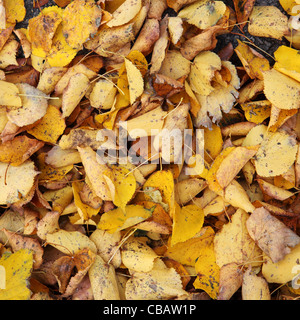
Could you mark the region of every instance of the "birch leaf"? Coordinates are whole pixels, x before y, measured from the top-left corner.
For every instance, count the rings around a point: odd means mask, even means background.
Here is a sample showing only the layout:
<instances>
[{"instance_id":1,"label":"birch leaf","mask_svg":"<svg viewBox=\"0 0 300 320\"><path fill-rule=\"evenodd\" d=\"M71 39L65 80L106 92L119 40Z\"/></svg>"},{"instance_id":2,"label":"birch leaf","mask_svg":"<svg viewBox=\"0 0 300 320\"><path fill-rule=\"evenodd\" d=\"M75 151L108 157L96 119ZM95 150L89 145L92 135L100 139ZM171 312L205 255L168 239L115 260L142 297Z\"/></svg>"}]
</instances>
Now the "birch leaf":
<instances>
[{"instance_id":1,"label":"birch leaf","mask_svg":"<svg viewBox=\"0 0 300 320\"><path fill-rule=\"evenodd\" d=\"M0 288L0 300L30 300L31 292L29 288L29 276L30 278L33 262L33 254L30 250L26 249L22 249L12 253L4 253L0 260L0 265L5 268L6 277L5 288Z\"/></svg>"}]
</instances>

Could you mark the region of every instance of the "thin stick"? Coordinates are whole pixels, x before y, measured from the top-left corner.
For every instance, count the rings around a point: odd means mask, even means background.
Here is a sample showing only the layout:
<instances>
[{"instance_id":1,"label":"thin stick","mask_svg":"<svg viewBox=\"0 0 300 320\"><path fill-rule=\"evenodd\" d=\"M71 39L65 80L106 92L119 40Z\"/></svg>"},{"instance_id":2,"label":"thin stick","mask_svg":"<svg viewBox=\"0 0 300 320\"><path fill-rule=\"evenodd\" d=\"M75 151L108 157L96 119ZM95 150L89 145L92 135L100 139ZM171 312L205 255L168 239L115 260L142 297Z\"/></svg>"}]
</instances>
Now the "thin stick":
<instances>
[{"instance_id":1,"label":"thin stick","mask_svg":"<svg viewBox=\"0 0 300 320\"><path fill-rule=\"evenodd\" d=\"M128 175L137 169L141 166L146 163L154 157L160 154L159 153L159 152L155 154L147 159L132 170L128 172L125 176L126 178L127 176Z\"/></svg>"},{"instance_id":2,"label":"thin stick","mask_svg":"<svg viewBox=\"0 0 300 320\"><path fill-rule=\"evenodd\" d=\"M275 60L274 57L259 47L252 42L247 41L243 41L243 43L247 43L253 46L261 51L270 57L274 60ZM246 38L248 39L247 36Z\"/></svg>"},{"instance_id":3,"label":"thin stick","mask_svg":"<svg viewBox=\"0 0 300 320\"><path fill-rule=\"evenodd\" d=\"M122 95L125 95L124 91L120 88L112 81L106 77L102 75L99 75L97 81L99 78L103 78L107 81L113 84L113 86L114 86L120 91ZM94 78L93 82L95 80Z\"/></svg>"},{"instance_id":4,"label":"thin stick","mask_svg":"<svg viewBox=\"0 0 300 320\"><path fill-rule=\"evenodd\" d=\"M19 96L32 97L41 98L48 99L57 100L61 98L57 97L47 97L36 95L31 95L18 93Z\"/></svg>"},{"instance_id":5,"label":"thin stick","mask_svg":"<svg viewBox=\"0 0 300 320\"><path fill-rule=\"evenodd\" d=\"M238 26L242 24L246 24L250 22L248 21L244 21L246 22L242 22L227 26L221 27L224 29L230 28L231 27Z\"/></svg>"},{"instance_id":6,"label":"thin stick","mask_svg":"<svg viewBox=\"0 0 300 320\"><path fill-rule=\"evenodd\" d=\"M110 263L117 252L128 238L138 229L136 228L135 228L131 231L130 231L128 235L124 237L123 238L112 255L108 261L107 264L111 264Z\"/></svg>"},{"instance_id":7,"label":"thin stick","mask_svg":"<svg viewBox=\"0 0 300 320\"><path fill-rule=\"evenodd\" d=\"M5 171L4 182L5 185L7 185L7 173L10 166L10 162L9 162L7 167Z\"/></svg>"},{"instance_id":8,"label":"thin stick","mask_svg":"<svg viewBox=\"0 0 300 320\"><path fill-rule=\"evenodd\" d=\"M183 99L184 98L181 98L179 103L177 104L175 108L166 114L162 119L164 119L171 113L182 103Z\"/></svg>"}]
</instances>

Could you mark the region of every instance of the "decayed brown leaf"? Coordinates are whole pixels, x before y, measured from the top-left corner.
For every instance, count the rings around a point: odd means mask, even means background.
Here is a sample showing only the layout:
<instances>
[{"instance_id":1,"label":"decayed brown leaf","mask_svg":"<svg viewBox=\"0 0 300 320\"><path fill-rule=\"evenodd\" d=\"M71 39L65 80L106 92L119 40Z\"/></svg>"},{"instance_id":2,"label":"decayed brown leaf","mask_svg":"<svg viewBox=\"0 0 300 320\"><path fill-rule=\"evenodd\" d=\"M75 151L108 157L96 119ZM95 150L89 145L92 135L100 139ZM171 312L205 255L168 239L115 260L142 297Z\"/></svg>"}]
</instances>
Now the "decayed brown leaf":
<instances>
[{"instance_id":1,"label":"decayed brown leaf","mask_svg":"<svg viewBox=\"0 0 300 320\"><path fill-rule=\"evenodd\" d=\"M271 215L266 209L262 208L257 208L253 213L247 221L247 229L251 237L257 242L259 247L271 258L274 263L276 263L284 258L286 254L290 253L292 248L299 244L300 240L299 236L287 227L280 221Z\"/></svg>"}]
</instances>

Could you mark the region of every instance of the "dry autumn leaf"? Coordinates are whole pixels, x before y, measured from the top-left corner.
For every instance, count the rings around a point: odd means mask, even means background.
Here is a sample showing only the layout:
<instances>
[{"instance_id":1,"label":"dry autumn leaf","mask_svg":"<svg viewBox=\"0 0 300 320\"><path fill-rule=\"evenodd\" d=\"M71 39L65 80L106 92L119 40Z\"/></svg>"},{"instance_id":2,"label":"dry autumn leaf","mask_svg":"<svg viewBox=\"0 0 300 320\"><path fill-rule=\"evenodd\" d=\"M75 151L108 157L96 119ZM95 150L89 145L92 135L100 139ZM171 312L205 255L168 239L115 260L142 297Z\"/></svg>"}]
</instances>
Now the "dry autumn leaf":
<instances>
[{"instance_id":1,"label":"dry autumn leaf","mask_svg":"<svg viewBox=\"0 0 300 320\"><path fill-rule=\"evenodd\" d=\"M249 19L249 24L248 29L250 34L253 35L263 37L269 37L281 40L284 35L288 32L288 20L287 16L282 13L277 7L273 6L254 6Z\"/></svg>"},{"instance_id":2,"label":"dry autumn leaf","mask_svg":"<svg viewBox=\"0 0 300 320\"><path fill-rule=\"evenodd\" d=\"M29 300L31 295L31 291L28 287L28 280L30 276L33 263L33 255L31 251L27 249L22 249L12 253L8 252L3 254L0 260L0 264L5 271L5 286L0 288L0 296L1 300Z\"/></svg>"},{"instance_id":3,"label":"dry autumn leaf","mask_svg":"<svg viewBox=\"0 0 300 320\"><path fill-rule=\"evenodd\" d=\"M216 235L214 239L214 243L216 256L216 262L220 268L229 263L245 263L249 265L255 266L260 265L259 258L261 254L261 250L255 243L250 236L247 230L246 223L249 218L249 214L242 209L238 209L231 218L231 222L227 223Z\"/></svg>"},{"instance_id":4,"label":"dry autumn leaf","mask_svg":"<svg viewBox=\"0 0 300 320\"><path fill-rule=\"evenodd\" d=\"M283 259L286 255L291 252L291 249L299 244L300 240L299 236L298 236L283 223L271 215L266 209L262 208L257 208L251 215L247 221L247 229L251 237L256 241L258 245L263 251L267 255L271 258L274 263L276 263Z\"/></svg>"},{"instance_id":5,"label":"dry autumn leaf","mask_svg":"<svg viewBox=\"0 0 300 320\"><path fill-rule=\"evenodd\" d=\"M299 298L299 228L300 138L299 89L300 77L298 0L285 0L257 3L252 0L98 0L37 0L0 0L0 245L0 298L4 300L171 300L278 300Z\"/></svg>"},{"instance_id":6,"label":"dry autumn leaf","mask_svg":"<svg viewBox=\"0 0 300 320\"><path fill-rule=\"evenodd\" d=\"M63 12L62 23L62 30L67 43L71 47L76 49L81 48L84 42L85 42L96 33L101 22L102 12L101 8L99 7L92 1L75 0L66 7Z\"/></svg>"}]
</instances>

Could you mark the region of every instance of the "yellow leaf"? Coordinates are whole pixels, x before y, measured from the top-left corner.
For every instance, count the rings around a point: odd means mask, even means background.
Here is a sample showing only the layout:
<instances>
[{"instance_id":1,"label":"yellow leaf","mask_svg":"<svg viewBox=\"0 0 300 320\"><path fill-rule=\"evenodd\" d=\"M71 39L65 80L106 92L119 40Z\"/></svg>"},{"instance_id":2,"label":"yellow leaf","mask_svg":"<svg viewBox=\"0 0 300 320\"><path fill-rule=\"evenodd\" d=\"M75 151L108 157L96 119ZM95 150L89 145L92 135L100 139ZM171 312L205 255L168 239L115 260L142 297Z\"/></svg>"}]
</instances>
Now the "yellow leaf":
<instances>
[{"instance_id":1,"label":"yellow leaf","mask_svg":"<svg viewBox=\"0 0 300 320\"><path fill-rule=\"evenodd\" d=\"M216 235L214 239L214 245L216 257L216 262L220 268L225 265L233 262L255 266L261 265L261 262L256 261L260 261L261 251L257 246L250 236L247 230L246 223L249 217L248 213L241 209L238 209L231 217L231 221L224 225L220 231Z\"/></svg>"},{"instance_id":2,"label":"yellow leaf","mask_svg":"<svg viewBox=\"0 0 300 320\"><path fill-rule=\"evenodd\" d=\"M44 69L44 67L46 63L46 61L44 57L40 57L33 54L31 54L31 62L34 69L39 72L42 73Z\"/></svg>"},{"instance_id":3,"label":"yellow leaf","mask_svg":"<svg viewBox=\"0 0 300 320\"><path fill-rule=\"evenodd\" d=\"M248 268L246 272L245 272L243 276L242 291L242 299L245 300L253 300L257 301L262 300L271 300L271 295L269 290L269 286L266 280L262 277L258 276L253 272L252 273L251 268Z\"/></svg>"},{"instance_id":4,"label":"yellow leaf","mask_svg":"<svg viewBox=\"0 0 300 320\"><path fill-rule=\"evenodd\" d=\"M186 291L182 287L182 283L180 275L176 272L174 268L164 268L162 269L154 269L148 272L135 272L133 277L132 277L126 282L125 296L127 300L166 300L178 297L178 296L185 295Z\"/></svg>"},{"instance_id":5,"label":"yellow leaf","mask_svg":"<svg viewBox=\"0 0 300 320\"><path fill-rule=\"evenodd\" d=\"M152 214L151 218L147 219L146 221L142 222L137 225L138 229L155 232L165 234L169 234L171 233L172 225L172 221L169 215L168 215L160 204L150 201L139 201L135 204L143 206L146 209L153 211Z\"/></svg>"},{"instance_id":6,"label":"yellow leaf","mask_svg":"<svg viewBox=\"0 0 300 320\"><path fill-rule=\"evenodd\" d=\"M120 231L118 231L114 233L109 233L100 229L96 229L91 235L90 238L95 244L97 248L97 252L106 263L110 262L114 267L115 268L119 268L121 264L121 260L120 243L122 236Z\"/></svg>"},{"instance_id":7,"label":"yellow leaf","mask_svg":"<svg viewBox=\"0 0 300 320\"><path fill-rule=\"evenodd\" d=\"M32 53L37 56L41 57L45 57L50 50L52 46L52 41L58 27L62 21L62 12L64 11L56 6L52 6L42 10L39 15L35 17L30 19L28 25L28 36L30 40L32 47Z\"/></svg>"},{"instance_id":8,"label":"yellow leaf","mask_svg":"<svg viewBox=\"0 0 300 320\"><path fill-rule=\"evenodd\" d=\"M197 259L201 253L203 249L211 244L214 238L215 234L211 227L203 227L198 234L191 238L183 242L179 242L173 246L169 246L166 252L165 251L165 256L178 262L184 265L195 266Z\"/></svg>"},{"instance_id":9,"label":"yellow leaf","mask_svg":"<svg viewBox=\"0 0 300 320\"><path fill-rule=\"evenodd\" d=\"M59 142L59 147L63 150L67 150L71 149L76 150L78 146L85 147L90 147L94 150L95 150L101 147L102 141L97 141L97 137L98 135L98 138L101 133L101 129L99 130L94 129L85 127L81 127L77 128L72 128L70 132L68 134L64 134L61 138Z\"/></svg>"},{"instance_id":10,"label":"yellow leaf","mask_svg":"<svg viewBox=\"0 0 300 320\"><path fill-rule=\"evenodd\" d=\"M204 128L204 145L205 153L204 157L206 161L210 163L219 155L222 150L223 144L223 140L221 130L219 126L215 124L212 124L212 129Z\"/></svg>"},{"instance_id":11,"label":"yellow leaf","mask_svg":"<svg viewBox=\"0 0 300 320\"><path fill-rule=\"evenodd\" d=\"M228 186L230 182L234 179L239 172L250 159L256 154L258 147L236 147L223 159L218 168L215 176L218 183L222 189Z\"/></svg>"},{"instance_id":12,"label":"yellow leaf","mask_svg":"<svg viewBox=\"0 0 300 320\"><path fill-rule=\"evenodd\" d=\"M279 0L279 2L283 9L290 15L295 15L297 10L293 9L298 3L299 5L299 0Z\"/></svg>"},{"instance_id":13,"label":"yellow leaf","mask_svg":"<svg viewBox=\"0 0 300 320\"><path fill-rule=\"evenodd\" d=\"M178 16L189 23L194 25L200 29L205 29L214 25L221 19L224 14L226 10L226 5L221 1L212 1L207 0L203 1L198 1L186 7L179 12Z\"/></svg>"},{"instance_id":14,"label":"yellow leaf","mask_svg":"<svg viewBox=\"0 0 300 320\"><path fill-rule=\"evenodd\" d=\"M55 168L61 167L81 162L81 159L78 151L73 149L69 149L65 150L61 149L60 147L56 145L51 148L52 149L48 151L45 156L45 160L46 164L50 165Z\"/></svg>"},{"instance_id":15,"label":"yellow leaf","mask_svg":"<svg viewBox=\"0 0 300 320\"><path fill-rule=\"evenodd\" d=\"M55 34L52 40L52 46L50 50L47 55L46 60L50 66L51 67L63 67L69 64L73 59L76 55L79 49L75 49L68 45L64 36L62 24L60 24L57 29Z\"/></svg>"},{"instance_id":16,"label":"yellow leaf","mask_svg":"<svg viewBox=\"0 0 300 320\"><path fill-rule=\"evenodd\" d=\"M112 176L112 171L106 164L101 162L95 151L88 147L83 148L77 147L81 157L83 165L86 171L86 174L90 181L94 191L101 199L106 200L113 201L115 196L115 190L114 186L112 182L113 177ZM105 179L105 177L111 180L111 184L109 184L109 180Z\"/></svg>"},{"instance_id":17,"label":"yellow leaf","mask_svg":"<svg viewBox=\"0 0 300 320\"><path fill-rule=\"evenodd\" d=\"M205 181L205 180L197 178L187 178L175 184L175 201L181 206L186 204L189 202L198 194L204 189L205 189L207 185Z\"/></svg>"},{"instance_id":18,"label":"yellow leaf","mask_svg":"<svg viewBox=\"0 0 300 320\"><path fill-rule=\"evenodd\" d=\"M37 88L38 89L46 94L49 94L53 92L57 83L67 71L67 68L61 67L54 67L50 68L44 69L40 76L39 82Z\"/></svg>"},{"instance_id":19,"label":"yellow leaf","mask_svg":"<svg viewBox=\"0 0 300 320\"><path fill-rule=\"evenodd\" d=\"M174 211L175 207L174 206L174 182L173 175L171 171L156 171L147 179L143 186L143 191L147 190L147 188L153 188L159 191L160 191L162 198L162 202L164 202L168 207L166 211L167 211L172 218ZM148 200L150 200L149 198L148 196Z\"/></svg>"},{"instance_id":20,"label":"yellow leaf","mask_svg":"<svg viewBox=\"0 0 300 320\"><path fill-rule=\"evenodd\" d=\"M295 139L290 135L284 132L274 132L276 133L269 132L264 138L256 154L254 163L256 168L257 174L263 177L273 177L285 173L295 161L297 152L297 143ZM278 155L282 155L279 157Z\"/></svg>"},{"instance_id":21,"label":"yellow leaf","mask_svg":"<svg viewBox=\"0 0 300 320\"><path fill-rule=\"evenodd\" d=\"M195 117L197 117L199 111L201 107L200 103L198 102L197 98L191 88L188 82L186 80L185 82L185 91L189 98L191 106L190 110L191 114ZM171 67L170 67L171 69L173 68Z\"/></svg>"},{"instance_id":22,"label":"yellow leaf","mask_svg":"<svg viewBox=\"0 0 300 320\"><path fill-rule=\"evenodd\" d=\"M39 90L32 86L26 83L17 83L16 85L18 89L21 96L22 106L17 108L10 107L7 111L7 115L9 120L15 124L20 127L32 124L43 117L46 113L48 106L48 99L47 101L48 96Z\"/></svg>"},{"instance_id":23,"label":"yellow leaf","mask_svg":"<svg viewBox=\"0 0 300 320\"><path fill-rule=\"evenodd\" d=\"M94 1L90 0L75 0L66 7L63 12L63 19L62 23L63 29L63 33L69 46L75 49L81 49L83 43L95 34L97 31L101 21L102 12L101 8L96 5Z\"/></svg>"},{"instance_id":24,"label":"yellow leaf","mask_svg":"<svg viewBox=\"0 0 300 320\"><path fill-rule=\"evenodd\" d=\"M39 123L35 126L27 131L27 132L35 137L40 140L53 144L55 144L60 136L62 135L66 127L65 122L60 112L55 106L49 105L47 111L45 115Z\"/></svg>"},{"instance_id":25,"label":"yellow leaf","mask_svg":"<svg viewBox=\"0 0 300 320\"><path fill-rule=\"evenodd\" d=\"M193 91L202 95L208 95L215 89L211 86L211 82L214 76L216 70L221 70L221 60L218 55L210 51L205 51L198 54L195 58L191 66L191 70L189 75L189 79L190 85Z\"/></svg>"},{"instance_id":26,"label":"yellow leaf","mask_svg":"<svg viewBox=\"0 0 300 320\"><path fill-rule=\"evenodd\" d=\"M298 81L300 81L300 64L299 51L295 49L282 45L274 52L274 57L276 61L276 62L273 67L280 72Z\"/></svg>"},{"instance_id":27,"label":"yellow leaf","mask_svg":"<svg viewBox=\"0 0 300 320\"><path fill-rule=\"evenodd\" d=\"M276 6L254 6L250 15L249 20L248 30L251 35L261 37L268 37L277 39L281 40L284 34L288 32L289 28L288 27L288 20L287 16L282 13Z\"/></svg>"},{"instance_id":28,"label":"yellow leaf","mask_svg":"<svg viewBox=\"0 0 300 320\"><path fill-rule=\"evenodd\" d=\"M268 60L262 56L261 56L249 46L239 40L238 41L238 45L235 49L235 51L242 63L245 69L245 70L251 79L255 79L256 78L262 80L263 80L263 71L266 71L270 69L270 65Z\"/></svg>"},{"instance_id":29,"label":"yellow leaf","mask_svg":"<svg viewBox=\"0 0 300 320\"><path fill-rule=\"evenodd\" d=\"M245 116L248 121L253 122L257 124L261 123L270 116L271 112L271 103L267 100L261 100L263 101L258 101L243 103L240 104L242 108L245 113Z\"/></svg>"},{"instance_id":30,"label":"yellow leaf","mask_svg":"<svg viewBox=\"0 0 300 320\"><path fill-rule=\"evenodd\" d=\"M8 163L13 166L18 166L24 162L33 154L42 147L43 147L44 143L35 139L31 139L26 136L18 136L13 139L0 144L0 162Z\"/></svg>"},{"instance_id":31,"label":"yellow leaf","mask_svg":"<svg viewBox=\"0 0 300 320\"><path fill-rule=\"evenodd\" d=\"M2 30L6 29L6 14L5 10L6 11L4 6L3 1L1 1L0 6L0 29Z\"/></svg>"},{"instance_id":32,"label":"yellow leaf","mask_svg":"<svg viewBox=\"0 0 300 320\"><path fill-rule=\"evenodd\" d=\"M290 110L291 109L298 109L300 106L299 98L300 92L300 83L297 81L289 77L274 69L264 72L264 92L267 98L271 103L271 104L280 109Z\"/></svg>"},{"instance_id":33,"label":"yellow leaf","mask_svg":"<svg viewBox=\"0 0 300 320\"><path fill-rule=\"evenodd\" d=\"M198 275L196 279L192 285L197 289L201 289L208 293L212 299L216 299L218 295L219 291L219 287L220 269L216 263L216 259L213 244L210 245L204 248L201 252L199 256L195 265L195 270Z\"/></svg>"},{"instance_id":34,"label":"yellow leaf","mask_svg":"<svg viewBox=\"0 0 300 320\"><path fill-rule=\"evenodd\" d=\"M268 283L286 283L293 280L299 273L299 268L296 266L299 266L298 262L300 258L300 244L291 250L291 252L284 257L285 258L274 264L271 259L266 255L262 256L264 261L262 268L262 273L264 277Z\"/></svg>"},{"instance_id":35,"label":"yellow leaf","mask_svg":"<svg viewBox=\"0 0 300 320\"><path fill-rule=\"evenodd\" d=\"M159 73L168 77L176 80L180 78L189 74L191 66L191 62L182 56L182 55L179 51L175 50L168 50L166 54L161 66Z\"/></svg>"},{"instance_id":36,"label":"yellow leaf","mask_svg":"<svg viewBox=\"0 0 300 320\"><path fill-rule=\"evenodd\" d=\"M29 193L34 183L35 176L39 173L35 171L35 167L33 162L29 160L18 166L14 167L8 164L0 162L0 186L1 190L0 197L0 204L5 204L14 203L18 201Z\"/></svg>"},{"instance_id":37,"label":"yellow leaf","mask_svg":"<svg viewBox=\"0 0 300 320\"><path fill-rule=\"evenodd\" d=\"M74 197L74 201L77 208L79 214L83 221L87 221L94 216L97 215L100 209L101 208L98 208L96 209L87 204L83 202L80 196L80 191L82 190L83 184L84 183L77 182L73 182L72 185Z\"/></svg>"},{"instance_id":38,"label":"yellow leaf","mask_svg":"<svg viewBox=\"0 0 300 320\"><path fill-rule=\"evenodd\" d=\"M108 109L112 108L115 98L117 91L117 89L113 82L104 79L100 79L100 80L96 82L89 97L90 102L92 107L99 109Z\"/></svg>"},{"instance_id":39,"label":"yellow leaf","mask_svg":"<svg viewBox=\"0 0 300 320\"><path fill-rule=\"evenodd\" d=\"M73 165L64 166L64 167L55 168L45 163L45 153L40 153L37 157L37 165L40 172L39 176L39 180L52 181L60 180L64 178L66 174L72 170L73 169Z\"/></svg>"},{"instance_id":40,"label":"yellow leaf","mask_svg":"<svg viewBox=\"0 0 300 320\"><path fill-rule=\"evenodd\" d=\"M134 238L130 237L132 238L127 239L125 243L122 247L121 255L123 264L130 270L136 272L146 272L151 271L154 265L154 260L159 256L141 239Z\"/></svg>"},{"instance_id":41,"label":"yellow leaf","mask_svg":"<svg viewBox=\"0 0 300 320\"><path fill-rule=\"evenodd\" d=\"M218 215L223 213L229 205L228 203L224 201L223 197L219 196L217 196L211 201L203 207L203 211L205 216L210 215L218 216Z\"/></svg>"},{"instance_id":42,"label":"yellow leaf","mask_svg":"<svg viewBox=\"0 0 300 320\"><path fill-rule=\"evenodd\" d=\"M1 94L0 99L0 105L5 106L21 107L22 105L22 101L19 95L19 90L17 86L15 84L1 80L0 81L0 89L3 94Z\"/></svg>"},{"instance_id":43,"label":"yellow leaf","mask_svg":"<svg viewBox=\"0 0 300 320\"><path fill-rule=\"evenodd\" d=\"M31 295L31 291L28 287L29 283L28 280L31 275L32 268L33 264L33 252L27 249L22 249L12 253L7 252L3 254L0 260L1 272L4 268L5 276L5 286L0 288L0 300L29 300Z\"/></svg>"},{"instance_id":44,"label":"yellow leaf","mask_svg":"<svg viewBox=\"0 0 300 320\"><path fill-rule=\"evenodd\" d=\"M254 127L246 134L245 140L244 138L242 145L243 146L247 147L253 146L260 145L264 139L264 138L267 133L268 127L264 125L258 125Z\"/></svg>"},{"instance_id":45,"label":"yellow leaf","mask_svg":"<svg viewBox=\"0 0 300 320\"><path fill-rule=\"evenodd\" d=\"M152 130L156 130L161 131L164 125L164 119L167 114L166 110L165 112L160 106L156 108L139 116L120 123L120 126L126 128L131 137L134 139L145 136L145 133L147 136L151 136L151 132ZM141 132L140 128L144 130Z\"/></svg>"},{"instance_id":46,"label":"yellow leaf","mask_svg":"<svg viewBox=\"0 0 300 320\"><path fill-rule=\"evenodd\" d=\"M14 30L14 32L20 41L24 55L25 58L29 58L31 55L32 51L31 44L28 39L27 36L27 30L24 28L19 28L21 29Z\"/></svg>"},{"instance_id":47,"label":"yellow leaf","mask_svg":"<svg viewBox=\"0 0 300 320\"><path fill-rule=\"evenodd\" d=\"M229 300L237 290L241 287L243 278L243 273L241 269L242 266L236 263L230 263L221 267L220 270L219 292L217 299L220 300Z\"/></svg>"},{"instance_id":48,"label":"yellow leaf","mask_svg":"<svg viewBox=\"0 0 300 320\"><path fill-rule=\"evenodd\" d=\"M247 212L253 212L255 208L251 202L249 198L249 196L246 191L236 180L232 180L230 184L225 188L224 192L218 193L218 194L224 198L224 201L230 204L234 207L242 209L246 211Z\"/></svg>"},{"instance_id":49,"label":"yellow leaf","mask_svg":"<svg viewBox=\"0 0 300 320\"><path fill-rule=\"evenodd\" d=\"M113 201L116 206L121 208L125 210L125 207L127 204L132 198L136 190L136 181L133 173L132 173L127 169L125 167L113 165L114 166L111 166L113 178L113 182L115 187L115 196Z\"/></svg>"},{"instance_id":50,"label":"yellow leaf","mask_svg":"<svg viewBox=\"0 0 300 320\"><path fill-rule=\"evenodd\" d=\"M290 253L292 249L300 243L300 237L282 222L272 215L269 211L262 207L254 210L254 211L249 218L246 223L248 231L251 237L263 251L266 254L271 258L273 262L277 262L283 259L286 255Z\"/></svg>"},{"instance_id":51,"label":"yellow leaf","mask_svg":"<svg viewBox=\"0 0 300 320\"><path fill-rule=\"evenodd\" d=\"M298 109L281 109L274 106L276 105L272 105L271 107L271 111L270 116L268 127L268 131L272 132L276 132L288 119L295 115L298 111Z\"/></svg>"},{"instance_id":52,"label":"yellow leaf","mask_svg":"<svg viewBox=\"0 0 300 320\"><path fill-rule=\"evenodd\" d=\"M237 97L238 97L239 93L236 89L238 88L230 84L225 87L221 85L217 84L209 95L200 95L196 93L197 99L201 107L194 122L196 127L202 126L206 127L211 128L212 122L215 123L219 122L222 118L224 113L229 113L233 107ZM208 117L211 116L212 118Z\"/></svg>"},{"instance_id":53,"label":"yellow leaf","mask_svg":"<svg viewBox=\"0 0 300 320\"><path fill-rule=\"evenodd\" d=\"M62 76L57 82L55 85L55 94L58 95L62 95L64 90L66 89L72 77L77 74L82 74L86 76L89 80L97 76L97 73L87 67L84 64L80 63L79 64L75 64L74 66L68 68L64 74Z\"/></svg>"},{"instance_id":54,"label":"yellow leaf","mask_svg":"<svg viewBox=\"0 0 300 320\"><path fill-rule=\"evenodd\" d=\"M43 240L47 239L46 238L47 233L53 233L59 230L60 229L59 224L60 212L56 211L48 211L42 219L40 220L39 221L36 227L38 237L42 239Z\"/></svg>"},{"instance_id":55,"label":"yellow leaf","mask_svg":"<svg viewBox=\"0 0 300 320\"><path fill-rule=\"evenodd\" d=\"M146 59L144 55L139 51L133 50L126 56L125 61L122 65L119 71L119 75L117 83L117 87L119 91L116 101L116 110L124 107L135 101L135 99L139 97L143 91L144 85L143 77L146 73L148 69L148 64Z\"/></svg>"},{"instance_id":56,"label":"yellow leaf","mask_svg":"<svg viewBox=\"0 0 300 320\"><path fill-rule=\"evenodd\" d=\"M171 40L174 45L176 45L180 39L183 33L184 29L183 30L182 24L183 22L181 18L177 16L178 17L169 17L168 24L168 29L170 33Z\"/></svg>"},{"instance_id":57,"label":"yellow leaf","mask_svg":"<svg viewBox=\"0 0 300 320\"><path fill-rule=\"evenodd\" d=\"M57 211L60 213L62 213L66 207L70 204L73 199L73 190L71 186L66 186L66 187L56 190L49 190L43 193L43 197L44 197L46 201L52 202L52 207L53 211Z\"/></svg>"},{"instance_id":58,"label":"yellow leaf","mask_svg":"<svg viewBox=\"0 0 300 320\"><path fill-rule=\"evenodd\" d=\"M94 262L88 271L88 274L91 285L93 296L95 300L120 300L119 290L114 267L110 264L108 264L97 254Z\"/></svg>"},{"instance_id":59,"label":"yellow leaf","mask_svg":"<svg viewBox=\"0 0 300 320\"><path fill-rule=\"evenodd\" d=\"M6 12L6 16L7 22L12 23L21 22L24 20L26 13L26 9L24 4L24 0L17 0L13 1L9 0L3 0L4 5Z\"/></svg>"},{"instance_id":60,"label":"yellow leaf","mask_svg":"<svg viewBox=\"0 0 300 320\"><path fill-rule=\"evenodd\" d=\"M17 66L18 64L16 57L19 46L19 42L18 41L13 39L9 39L5 44L1 50L0 53L0 68L3 69L9 66L9 65L13 65Z\"/></svg>"},{"instance_id":61,"label":"yellow leaf","mask_svg":"<svg viewBox=\"0 0 300 320\"><path fill-rule=\"evenodd\" d=\"M71 77L67 86L64 90L62 96L62 115L64 118L70 116L71 114L79 103L87 91L90 84L89 80L87 76L81 73L77 73Z\"/></svg>"},{"instance_id":62,"label":"yellow leaf","mask_svg":"<svg viewBox=\"0 0 300 320\"><path fill-rule=\"evenodd\" d=\"M227 147L218 155L212 164L207 174L206 179L208 183L210 189L215 192L220 192L223 190L216 178L216 176L218 169L222 162L235 148L236 147Z\"/></svg>"},{"instance_id":63,"label":"yellow leaf","mask_svg":"<svg viewBox=\"0 0 300 320\"><path fill-rule=\"evenodd\" d=\"M128 43L133 40L134 40L133 23L128 23L119 27L107 28L102 28L100 27L96 35L92 39L87 41L84 45L86 49L94 51L101 56L106 57L111 57L116 52L126 45Z\"/></svg>"},{"instance_id":64,"label":"yellow leaf","mask_svg":"<svg viewBox=\"0 0 300 320\"><path fill-rule=\"evenodd\" d=\"M126 59L125 60L125 64L129 86L130 104L134 103L138 97L140 97L144 90L144 83L142 75L138 69L130 60Z\"/></svg>"},{"instance_id":65,"label":"yellow leaf","mask_svg":"<svg viewBox=\"0 0 300 320\"><path fill-rule=\"evenodd\" d=\"M84 234L78 231L67 231L62 229L58 231L53 233L47 233L46 238L46 242L60 251L64 253L73 255L86 248L90 249L94 253L98 252L97 251L95 244Z\"/></svg>"},{"instance_id":66,"label":"yellow leaf","mask_svg":"<svg viewBox=\"0 0 300 320\"><path fill-rule=\"evenodd\" d=\"M120 208L113 209L105 213L101 216L100 221L97 227L102 230L106 230L111 233L113 233L117 231L122 230L135 225L151 217L152 211L144 208L139 205L127 205L124 210Z\"/></svg>"},{"instance_id":67,"label":"yellow leaf","mask_svg":"<svg viewBox=\"0 0 300 320\"><path fill-rule=\"evenodd\" d=\"M175 208L175 213L173 217L173 229L171 241L171 246L173 246L179 242L183 242L195 236L201 229L203 225L204 221L204 213L202 209L195 205L188 205L183 207L177 206Z\"/></svg>"},{"instance_id":68,"label":"yellow leaf","mask_svg":"<svg viewBox=\"0 0 300 320\"><path fill-rule=\"evenodd\" d=\"M25 223L25 219L22 215L21 217L17 212L10 210L7 211L1 215L0 220L0 230L5 229L14 232L23 232ZM0 241L1 243L5 243L9 240L8 239L6 235L3 231L0 231Z\"/></svg>"},{"instance_id":69,"label":"yellow leaf","mask_svg":"<svg viewBox=\"0 0 300 320\"><path fill-rule=\"evenodd\" d=\"M107 24L108 27L114 27L123 25L127 23L137 15L140 10L142 6L142 1L140 0L127 0L117 8L112 14L112 18Z\"/></svg>"},{"instance_id":70,"label":"yellow leaf","mask_svg":"<svg viewBox=\"0 0 300 320\"><path fill-rule=\"evenodd\" d=\"M257 179L260 189L261 189L264 196L265 197L266 197L278 200L283 201L293 196L294 194L293 192L286 190L280 187L276 186L261 179Z\"/></svg>"}]
</instances>

